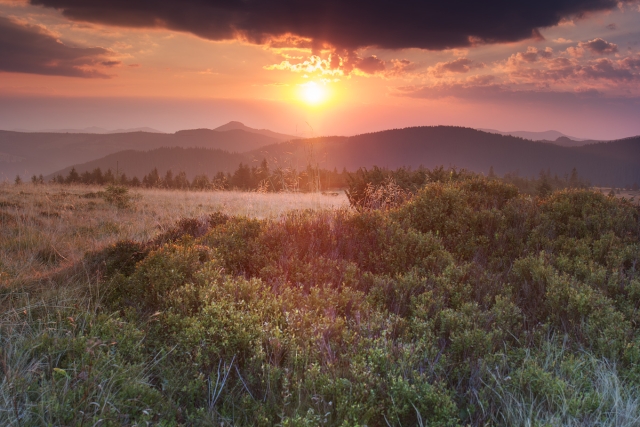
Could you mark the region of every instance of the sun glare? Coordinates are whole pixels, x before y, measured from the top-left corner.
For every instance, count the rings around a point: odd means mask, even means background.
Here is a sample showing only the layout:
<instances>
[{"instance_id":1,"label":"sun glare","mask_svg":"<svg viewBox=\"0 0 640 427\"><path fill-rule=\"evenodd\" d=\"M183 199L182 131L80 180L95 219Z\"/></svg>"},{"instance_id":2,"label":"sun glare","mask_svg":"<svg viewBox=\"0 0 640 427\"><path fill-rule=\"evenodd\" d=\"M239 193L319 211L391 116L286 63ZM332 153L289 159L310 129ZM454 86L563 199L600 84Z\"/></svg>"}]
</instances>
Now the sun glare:
<instances>
[{"instance_id":1,"label":"sun glare","mask_svg":"<svg viewBox=\"0 0 640 427\"><path fill-rule=\"evenodd\" d=\"M326 100L327 96L326 89L322 86L314 82L308 82L302 86L301 95L302 99L308 104L313 105L317 105L321 103Z\"/></svg>"}]
</instances>

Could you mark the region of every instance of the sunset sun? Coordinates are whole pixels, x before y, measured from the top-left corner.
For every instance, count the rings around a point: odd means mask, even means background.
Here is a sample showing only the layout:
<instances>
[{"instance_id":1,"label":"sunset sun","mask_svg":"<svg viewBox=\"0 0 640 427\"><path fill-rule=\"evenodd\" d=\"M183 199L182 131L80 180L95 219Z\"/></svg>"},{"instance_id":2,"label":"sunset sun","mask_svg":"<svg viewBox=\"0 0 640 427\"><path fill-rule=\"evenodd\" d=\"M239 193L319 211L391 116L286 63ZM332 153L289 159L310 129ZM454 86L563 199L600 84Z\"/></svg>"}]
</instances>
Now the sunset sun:
<instances>
[{"instance_id":1,"label":"sunset sun","mask_svg":"<svg viewBox=\"0 0 640 427\"><path fill-rule=\"evenodd\" d=\"M301 91L301 97L304 102L310 105L317 105L323 103L327 98L327 91L325 87L318 84L314 82L310 82L303 85Z\"/></svg>"}]
</instances>

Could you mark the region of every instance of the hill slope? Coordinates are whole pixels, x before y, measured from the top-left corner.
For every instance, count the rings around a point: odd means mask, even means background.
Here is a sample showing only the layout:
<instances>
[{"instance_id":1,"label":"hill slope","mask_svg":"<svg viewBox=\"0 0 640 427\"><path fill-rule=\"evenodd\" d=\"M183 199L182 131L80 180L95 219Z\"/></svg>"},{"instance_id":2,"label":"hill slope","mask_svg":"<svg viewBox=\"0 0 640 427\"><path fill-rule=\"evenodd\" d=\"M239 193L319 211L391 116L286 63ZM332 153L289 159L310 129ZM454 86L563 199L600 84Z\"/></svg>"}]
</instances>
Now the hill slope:
<instances>
[{"instance_id":1,"label":"hill slope","mask_svg":"<svg viewBox=\"0 0 640 427\"><path fill-rule=\"evenodd\" d=\"M232 121L214 129L216 131L243 130L247 132L254 133L266 136L275 139L279 141L285 141L290 140L298 138L297 137L290 135L278 133L267 129L257 129L249 127L240 122L236 121Z\"/></svg>"},{"instance_id":2,"label":"hill slope","mask_svg":"<svg viewBox=\"0 0 640 427\"><path fill-rule=\"evenodd\" d=\"M205 129L179 131L173 134L164 134L141 132L114 134L77 134L55 133L26 133L6 131L0 131L0 180L14 178L17 173L24 178L34 174L48 175L72 165L88 162L124 150L151 150L163 147L198 147L223 150L231 152L242 152L273 144L282 140L269 137L262 134L239 129L220 131Z\"/></svg>"},{"instance_id":3,"label":"hill slope","mask_svg":"<svg viewBox=\"0 0 640 427\"><path fill-rule=\"evenodd\" d=\"M425 166L431 168L441 165L457 167L487 173L492 165L496 173L518 172L522 176L537 176L542 169L564 176L576 167L581 175L595 184L622 186L640 181L640 137L595 144L572 148L522 139L517 137L493 134L467 128L438 126L405 128L348 137L328 137L291 141L261 148L250 153L255 159L267 158L282 164L305 165L311 160L324 168L345 167L349 170L365 167L369 168L375 165L389 168Z\"/></svg>"},{"instance_id":4,"label":"hill slope","mask_svg":"<svg viewBox=\"0 0 640 427\"><path fill-rule=\"evenodd\" d=\"M370 168L375 165L388 168L453 166L487 174L492 165L497 174L502 175L508 172L516 172L525 177L537 176L542 169L563 177L575 167L581 176L595 185L608 186L627 186L640 181L640 137L571 148L509 136L498 135L465 128L439 126L398 129L349 137L327 137L294 140L261 147L240 155L233 156L228 153L211 154L208 150L201 150L201 156L196 151L158 151L143 153L129 151L76 166L80 172L98 167L115 170L116 161L128 176L136 175L140 177L156 166L161 173L170 167L173 171L184 170L192 177L200 173L214 174L219 171L229 172L235 170L240 162L255 164L266 158L272 168L283 166L303 170L309 163L326 169L345 168L352 171L362 167ZM206 139L209 131L196 130L177 133L176 142L183 138L191 142ZM135 161L130 161L126 156L134 156ZM66 175L68 168L59 172ZM243 132L241 129L226 132Z\"/></svg>"},{"instance_id":5,"label":"hill slope","mask_svg":"<svg viewBox=\"0 0 640 427\"><path fill-rule=\"evenodd\" d=\"M233 172L241 162L247 162L250 158L246 155L214 149L169 147L165 147L153 150L147 151L126 150L106 156L102 158L74 166L77 171L81 174L86 171L90 172L99 167L105 173L109 168L115 173L117 169L120 173L124 173L130 178L136 176L140 179L156 167L162 177L169 169L175 173L185 171L189 180L200 174L205 174L211 177L220 171L225 172ZM67 176L72 167L67 167L47 177L52 178L57 175Z\"/></svg>"},{"instance_id":6,"label":"hill slope","mask_svg":"<svg viewBox=\"0 0 640 427\"><path fill-rule=\"evenodd\" d=\"M517 131L505 132L493 129L484 129L480 128L476 130L480 131L508 136L513 136L534 141L551 142L556 143L556 145L571 147L584 145L594 141L588 141L584 139L566 135L560 132L553 130L539 132L527 131Z\"/></svg>"}]
</instances>

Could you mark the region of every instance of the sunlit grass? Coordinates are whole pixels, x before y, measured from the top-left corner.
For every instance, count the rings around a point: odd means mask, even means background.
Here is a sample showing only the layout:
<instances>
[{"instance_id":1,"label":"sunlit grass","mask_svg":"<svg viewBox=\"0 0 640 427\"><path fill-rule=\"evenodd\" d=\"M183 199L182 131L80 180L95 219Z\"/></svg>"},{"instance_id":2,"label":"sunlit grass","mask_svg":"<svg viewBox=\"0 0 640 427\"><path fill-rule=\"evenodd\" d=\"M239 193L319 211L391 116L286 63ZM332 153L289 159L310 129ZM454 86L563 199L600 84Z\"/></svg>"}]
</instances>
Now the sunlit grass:
<instances>
[{"instance_id":1,"label":"sunlit grass","mask_svg":"<svg viewBox=\"0 0 640 427\"><path fill-rule=\"evenodd\" d=\"M217 211L230 215L237 215L260 219L277 216L292 209L322 209L340 207L348 204L345 194L330 196L314 193L257 193L233 191L221 192L203 192L155 189L139 189L131 190L134 199L131 208L119 209L94 195L103 188L87 186L34 185L30 184L15 185L6 183L0 185L0 283L19 282L38 278L44 275L69 266L81 260L87 251L94 251L120 240L147 241L168 228L181 218L202 216Z\"/></svg>"}]
</instances>

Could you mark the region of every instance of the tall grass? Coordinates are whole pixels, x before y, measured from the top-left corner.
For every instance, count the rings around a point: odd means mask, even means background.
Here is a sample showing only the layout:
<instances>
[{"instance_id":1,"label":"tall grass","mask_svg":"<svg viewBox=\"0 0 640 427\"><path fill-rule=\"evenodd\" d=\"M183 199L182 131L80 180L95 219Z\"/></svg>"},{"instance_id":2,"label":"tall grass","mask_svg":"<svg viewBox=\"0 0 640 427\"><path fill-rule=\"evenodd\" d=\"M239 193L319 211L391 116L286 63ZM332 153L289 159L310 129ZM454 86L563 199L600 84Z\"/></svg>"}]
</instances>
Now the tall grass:
<instances>
[{"instance_id":1,"label":"tall grass","mask_svg":"<svg viewBox=\"0 0 640 427\"><path fill-rule=\"evenodd\" d=\"M348 203L345 195L327 196L315 193L287 193L265 194L246 192L203 192L154 189L139 189L132 191L134 200L129 208L122 209L100 197L101 187L79 185L75 186L50 184L44 185L1 183L0 188L0 284L21 283L40 279L44 280L53 273L80 262L86 252L95 251L121 240L148 241L172 226L182 218L200 217L216 211L253 218L270 218L293 209L318 209L344 206Z\"/></svg>"}]
</instances>

